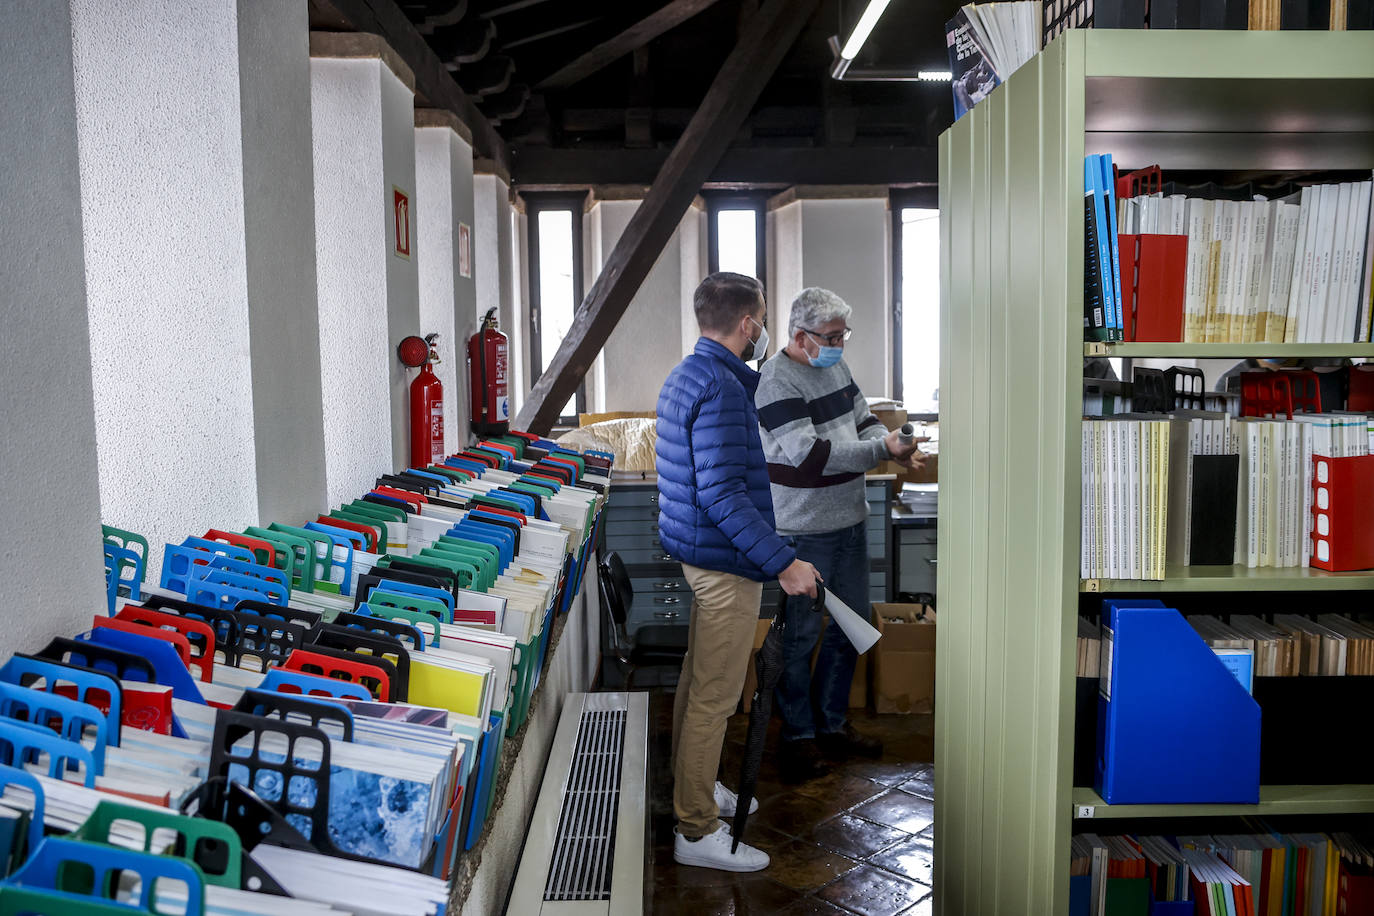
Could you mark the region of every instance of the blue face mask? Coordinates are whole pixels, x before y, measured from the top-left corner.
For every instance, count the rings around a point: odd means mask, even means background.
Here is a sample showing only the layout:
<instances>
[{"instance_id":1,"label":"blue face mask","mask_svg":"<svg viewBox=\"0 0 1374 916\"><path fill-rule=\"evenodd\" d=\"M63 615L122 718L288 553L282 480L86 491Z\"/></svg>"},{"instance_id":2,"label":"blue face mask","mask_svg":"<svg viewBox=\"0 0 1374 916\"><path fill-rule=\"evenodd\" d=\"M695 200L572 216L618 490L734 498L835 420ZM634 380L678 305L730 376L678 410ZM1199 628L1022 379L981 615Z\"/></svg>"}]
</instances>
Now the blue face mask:
<instances>
[{"instance_id":1,"label":"blue face mask","mask_svg":"<svg viewBox=\"0 0 1374 916\"><path fill-rule=\"evenodd\" d=\"M843 352L843 347L818 345L818 354L813 357L808 355L808 360L811 366L819 368L827 368L836 365L841 359Z\"/></svg>"}]
</instances>

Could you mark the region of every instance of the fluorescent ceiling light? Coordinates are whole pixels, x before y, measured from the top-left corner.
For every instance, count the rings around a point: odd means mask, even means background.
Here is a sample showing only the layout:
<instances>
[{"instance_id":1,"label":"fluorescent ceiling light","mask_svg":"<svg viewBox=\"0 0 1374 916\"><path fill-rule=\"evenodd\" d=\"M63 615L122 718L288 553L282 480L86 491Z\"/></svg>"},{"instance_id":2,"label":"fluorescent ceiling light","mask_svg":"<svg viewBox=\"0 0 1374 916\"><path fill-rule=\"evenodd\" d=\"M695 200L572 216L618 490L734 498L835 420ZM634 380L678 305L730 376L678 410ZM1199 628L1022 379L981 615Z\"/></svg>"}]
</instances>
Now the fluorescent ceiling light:
<instances>
[{"instance_id":1,"label":"fluorescent ceiling light","mask_svg":"<svg viewBox=\"0 0 1374 916\"><path fill-rule=\"evenodd\" d=\"M952 80L952 73L949 71L932 71L922 70L918 72L918 78L923 81L942 81L947 82Z\"/></svg>"},{"instance_id":2,"label":"fluorescent ceiling light","mask_svg":"<svg viewBox=\"0 0 1374 916\"><path fill-rule=\"evenodd\" d=\"M868 4L842 49L839 55L846 60L853 60L857 55L868 38L878 20L887 7L890 0L869 0Z\"/></svg>"}]
</instances>

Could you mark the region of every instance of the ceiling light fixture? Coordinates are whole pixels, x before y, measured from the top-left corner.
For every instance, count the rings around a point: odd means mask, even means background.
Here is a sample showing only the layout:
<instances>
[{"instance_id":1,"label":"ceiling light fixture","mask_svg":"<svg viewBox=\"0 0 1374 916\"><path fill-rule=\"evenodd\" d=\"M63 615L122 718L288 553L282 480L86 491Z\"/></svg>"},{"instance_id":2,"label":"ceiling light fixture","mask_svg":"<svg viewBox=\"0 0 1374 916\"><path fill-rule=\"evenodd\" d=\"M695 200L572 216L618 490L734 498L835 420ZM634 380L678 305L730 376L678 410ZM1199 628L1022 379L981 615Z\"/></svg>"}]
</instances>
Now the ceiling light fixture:
<instances>
[{"instance_id":1,"label":"ceiling light fixture","mask_svg":"<svg viewBox=\"0 0 1374 916\"><path fill-rule=\"evenodd\" d=\"M877 22L889 4L890 0L869 0L868 4L841 50L840 55L843 59L852 61L856 57L871 33Z\"/></svg>"},{"instance_id":2,"label":"ceiling light fixture","mask_svg":"<svg viewBox=\"0 0 1374 916\"><path fill-rule=\"evenodd\" d=\"M932 71L922 70L918 72L918 80L925 81L948 82L952 80L952 73L949 71Z\"/></svg>"}]
</instances>

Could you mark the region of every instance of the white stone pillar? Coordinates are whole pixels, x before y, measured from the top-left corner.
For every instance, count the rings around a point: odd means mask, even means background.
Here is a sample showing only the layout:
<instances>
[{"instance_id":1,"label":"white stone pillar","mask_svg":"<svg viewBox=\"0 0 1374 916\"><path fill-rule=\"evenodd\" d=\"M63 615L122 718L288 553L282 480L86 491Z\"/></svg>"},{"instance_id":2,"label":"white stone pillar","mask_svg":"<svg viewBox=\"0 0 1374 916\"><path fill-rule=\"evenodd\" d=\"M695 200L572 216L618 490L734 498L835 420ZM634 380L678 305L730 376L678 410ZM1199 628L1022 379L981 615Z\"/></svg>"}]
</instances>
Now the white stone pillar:
<instances>
[{"instance_id":1,"label":"white stone pillar","mask_svg":"<svg viewBox=\"0 0 1374 916\"><path fill-rule=\"evenodd\" d=\"M323 418L327 497L331 505L355 498L370 487L378 473L407 465L407 375L395 352L403 337L419 333L415 175L413 76L392 50L376 36L365 34L311 33L311 105Z\"/></svg>"},{"instance_id":2,"label":"white stone pillar","mask_svg":"<svg viewBox=\"0 0 1374 916\"><path fill-rule=\"evenodd\" d=\"M239 528L257 522L258 506L247 284L237 8L235 0L71 0L72 50L78 132L85 266L102 513L106 522L143 533L154 545L154 574L163 544L212 527Z\"/></svg>"},{"instance_id":3,"label":"white stone pillar","mask_svg":"<svg viewBox=\"0 0 1374 916\"><path fill-rule=\"evenodd\" d=\"M311 90L307 0L237 0L247 281L257 476L258 515L264 522L279 521L294 524L313 518L325 508L325 462L317 292L313 165L311 138Z\"/></svg>"},{"instance_id":4,"label":"white stone pillar","mask_svg":"<svg viewBox=\"0 0 1374 916\"><path fill-rule=\"evenodd\" d=\"M474 179L476 303L475 319L478 323L489 309L496 307L501 330L509 339L511 415L515 416L529 391L528 340L525 331L523 285L521 281L522 261L520 257L521 245L516 236L516 214L511 201L508 176L496 171L492 164L486 161L477 163Z\"/></svg>"},{"instance_id":5,"label":"white stone pillar","mask_svg":"<svg viewBox=\"0 0 1374 916\"><path fill-rule=\"evenodd\" d=\"M0 58L0 163L0 213L0 286L6 291L5 330L0 336L0 390L4 391L5 436L0 436L0 513L11 536L0 556L0 579L24 595L0 605L0 657L41 649L51 637L82 629L104 608L96 434L88 326L75 91L73 83L71 21L66 6L42 0L13 0L0 5L0 35L7 37Z\"/></svg>"},{"instance_id":6,"label":"white stone pillar","mask_svg":"<svg viewBox=\"0 0 1374 916\"><path fill-rule=\"evenodd\" d=\"M415 113L416 173L417 197L423 202L416 212L421 243L419 267L419 310L422 333L439 332L440 363L435 370L443 385L446 450L459 451L469 440L469 397L465 359L467 338L474 332L477 297L474 270L474 211L471 133L450 111L422 108Z\"/></svg>"}]
</instances>

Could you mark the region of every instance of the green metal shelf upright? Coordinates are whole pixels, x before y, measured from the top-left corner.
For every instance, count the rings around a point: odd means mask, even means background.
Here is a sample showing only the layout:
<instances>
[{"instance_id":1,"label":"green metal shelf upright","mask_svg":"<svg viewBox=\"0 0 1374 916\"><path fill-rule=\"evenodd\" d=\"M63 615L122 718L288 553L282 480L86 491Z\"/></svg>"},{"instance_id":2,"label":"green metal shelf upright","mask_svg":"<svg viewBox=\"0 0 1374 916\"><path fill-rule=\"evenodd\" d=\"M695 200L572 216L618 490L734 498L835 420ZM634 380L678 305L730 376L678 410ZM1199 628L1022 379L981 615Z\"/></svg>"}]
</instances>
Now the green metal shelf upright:
<instances>
[{"instance_id":1,"label":"green metal shelf upright","mask_svg":"<svg viewBox=\"0 0 1374 916\"><path fill-rule=\"evenodd\" d=\"M1072 787L1076 615L1079 599L1081 383L1082 379L1083 157L1109 151L1124 169L1160 164L1165 170L1297 170L1374 168L1374 32L1247 32L1074 30L1059 37L940 137L942 479L939 523L936 748L938 781L935 875L936 909L943 916L1017 916L1067 913L1069 844L1076 801L1089 798ZM1338 580L1294 570L1268 575L1238 569L1177 571L1164 584L1096 580L1097 590L1291 590L1374 587L1369 574ZM1112 355L1198 356L1315 355L1297 345L1117 344ZM1346 802L1367 806L1371 787L1265 787L1272 809L1324 811ZM1321 354L1374 355L1369 345L1319 345Z\"/></svg>"}]
</instances>

